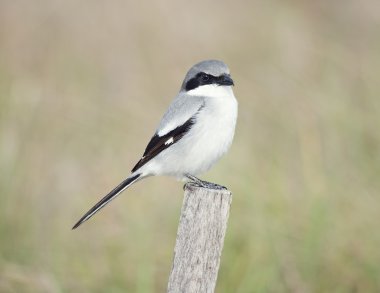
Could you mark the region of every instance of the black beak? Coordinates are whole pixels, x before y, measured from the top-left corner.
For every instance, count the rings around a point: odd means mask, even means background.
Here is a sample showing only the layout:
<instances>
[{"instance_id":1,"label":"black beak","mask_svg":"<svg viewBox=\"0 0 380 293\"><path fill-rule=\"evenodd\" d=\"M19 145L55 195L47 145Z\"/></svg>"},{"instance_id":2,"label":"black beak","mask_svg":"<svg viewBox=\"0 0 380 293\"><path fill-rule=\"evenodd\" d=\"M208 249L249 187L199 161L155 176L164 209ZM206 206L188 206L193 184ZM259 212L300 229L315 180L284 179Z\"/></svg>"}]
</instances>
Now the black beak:
<instances>
[{"instance_id":1,"label":"black beak","mask_svg":"<svg viewBox=\"0 0 380 293\"><path fill-rule=\"evenodd\" d=\"M234 83L232 79L229 74L225 74L219 77L218 78L217 82L219 85L232 86L234 85Z\"/></svg>"}]
</instances>

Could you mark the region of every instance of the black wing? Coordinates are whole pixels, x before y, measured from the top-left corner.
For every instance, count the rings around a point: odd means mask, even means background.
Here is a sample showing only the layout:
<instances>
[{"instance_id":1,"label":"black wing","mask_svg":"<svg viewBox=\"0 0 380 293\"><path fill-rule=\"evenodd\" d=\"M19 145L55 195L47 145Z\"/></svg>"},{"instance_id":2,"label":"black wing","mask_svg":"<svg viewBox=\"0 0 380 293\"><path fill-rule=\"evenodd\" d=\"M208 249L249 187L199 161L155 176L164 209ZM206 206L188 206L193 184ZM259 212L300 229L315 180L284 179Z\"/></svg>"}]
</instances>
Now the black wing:
<instances>
[{"instance_id":1,"label":"black wing","mask_svg":"<svg viewBox=\"0 0 380 293\"><path fill-rule=\"evenodd\" d=\"M138 163L137 163L131 171L134 172L160 153L178 141L190 130L192 126L195 122L195 117L203 107L203 104L198 110L195 115L194 115L183 124L177 127L163 136L159 136L158 133L154 135L148 144L142 157Z\"/></svg>"}]
</instances>

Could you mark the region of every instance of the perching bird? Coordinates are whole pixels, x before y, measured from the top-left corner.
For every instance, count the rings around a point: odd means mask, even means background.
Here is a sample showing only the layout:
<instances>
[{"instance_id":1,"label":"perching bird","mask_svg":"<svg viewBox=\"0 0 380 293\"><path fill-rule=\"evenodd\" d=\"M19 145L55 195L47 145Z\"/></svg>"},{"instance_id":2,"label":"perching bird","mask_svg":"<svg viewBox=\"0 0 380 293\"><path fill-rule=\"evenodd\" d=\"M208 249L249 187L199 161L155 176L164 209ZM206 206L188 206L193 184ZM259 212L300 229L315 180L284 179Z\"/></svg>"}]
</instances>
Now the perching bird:
<instances>
[{"instance_id":1,"label":"perching bird","mask_svg":"<svg viewBox=\"0 0 380 293\"><path fill-rule=\"evenodd\" d=\"M233 139L237 117L237 102L232 90L234 83L230 76L228 67L222 61L214 60L207 60L196 64L188 71L182 84L180 91L169 107L160 122L154 135L148 144L142 157L134 167L130 176L122 182L93 207L74 225L73 230L86 221L133 183L149 176L160 175L168 175L182 179L189 180L188 184L209 188L220 189L226 189L222 186L201 180L194 176L210 169L230 147Z\"/></svg>"}]
</instances>

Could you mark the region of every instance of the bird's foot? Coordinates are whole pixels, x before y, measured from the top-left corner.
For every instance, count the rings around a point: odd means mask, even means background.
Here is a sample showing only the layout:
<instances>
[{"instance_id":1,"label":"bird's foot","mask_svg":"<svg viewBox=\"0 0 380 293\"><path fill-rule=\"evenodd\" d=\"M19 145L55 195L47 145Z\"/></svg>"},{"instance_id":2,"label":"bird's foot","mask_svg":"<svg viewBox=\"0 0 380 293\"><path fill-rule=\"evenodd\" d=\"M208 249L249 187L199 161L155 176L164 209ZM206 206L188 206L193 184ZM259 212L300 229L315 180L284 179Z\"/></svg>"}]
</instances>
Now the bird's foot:
<instances>
[{"instance_id":1,"label":"bird's foot","mask_svg":"<svg viewBox=\"0 0 380 293\"><path fill-rule=\"evenodd\" d=\"M227 188L221 185L220 185L202 180L194 176L189 174L185 174L185 177L189 179L190 181L186 183L183 187L184 191L187 186L196 187L200 187L209 189L220 190L227 190Z\"/></svg>"}]
</instances>

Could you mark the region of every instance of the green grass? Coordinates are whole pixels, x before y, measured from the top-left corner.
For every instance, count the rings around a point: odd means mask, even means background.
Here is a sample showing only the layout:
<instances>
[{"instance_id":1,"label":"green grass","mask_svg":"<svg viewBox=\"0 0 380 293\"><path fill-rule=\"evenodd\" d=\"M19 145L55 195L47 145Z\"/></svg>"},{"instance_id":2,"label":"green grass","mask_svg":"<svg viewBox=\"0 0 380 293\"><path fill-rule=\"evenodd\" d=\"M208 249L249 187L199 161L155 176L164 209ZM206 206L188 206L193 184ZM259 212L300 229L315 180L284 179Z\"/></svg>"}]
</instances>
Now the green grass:
<instances>
[{"instance_id":1,"label":"green grass","mask_svg":"<svg viewBox=\"0 0 380 293\"><path fill-rule=\"evenodd\" d=\"M165 292L170 269L183 192L181 183L169 178L150 178L134 186L78 230L71 231L71 227L86 210L127 175L141 154L163 112L179 88L185 71L195 62L209 58L223 59L229 65L236 84L234 91L239 102L239 119L235 140L230 153L203 178L229 186L234 196L216 292L380 292L380 286L380 179L380 99L379 10L375 1L368 1L365 6L355 2L230 2L148 3L54 2L42 1L38 3L2 1L0 8L0 292Z\"/></svg>"}]
</instances>

